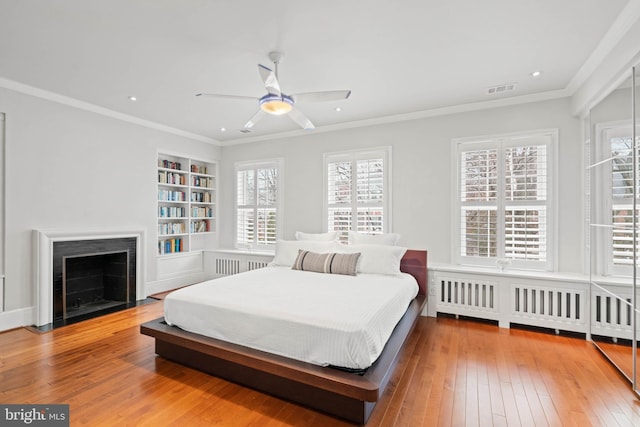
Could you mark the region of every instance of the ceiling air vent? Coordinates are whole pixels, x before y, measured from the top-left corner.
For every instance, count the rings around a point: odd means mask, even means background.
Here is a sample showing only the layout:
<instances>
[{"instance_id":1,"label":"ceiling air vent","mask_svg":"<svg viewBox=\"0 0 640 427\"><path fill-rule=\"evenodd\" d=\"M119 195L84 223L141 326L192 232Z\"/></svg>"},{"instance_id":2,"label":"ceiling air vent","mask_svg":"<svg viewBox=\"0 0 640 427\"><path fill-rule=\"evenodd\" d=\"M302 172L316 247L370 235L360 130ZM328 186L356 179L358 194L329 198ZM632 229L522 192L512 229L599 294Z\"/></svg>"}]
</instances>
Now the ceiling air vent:
<instances>
[{"instance_id":1,"label":"ceiling air vent","mask_svg":"<svg viewBox=\"0 0 640 427\"><path fill-rule=\"evenodd\" d=\"M498 94L506 92L509 92L514 90L517 84L518 83L511 83L509 84L504 84L491 87L487 88L487 89L486 93L489 95Z\"/></svg>"},{"instance_id":2,"label":"ceiling air vent","mask_svg":"<svg viewBox=\"0 0 640 427\"><path fill-rule=\"evenodd\" d=\"M239 132L246 134L251 133L251 130L247 129L240 129Z\"/></svg>"}]
</instances>

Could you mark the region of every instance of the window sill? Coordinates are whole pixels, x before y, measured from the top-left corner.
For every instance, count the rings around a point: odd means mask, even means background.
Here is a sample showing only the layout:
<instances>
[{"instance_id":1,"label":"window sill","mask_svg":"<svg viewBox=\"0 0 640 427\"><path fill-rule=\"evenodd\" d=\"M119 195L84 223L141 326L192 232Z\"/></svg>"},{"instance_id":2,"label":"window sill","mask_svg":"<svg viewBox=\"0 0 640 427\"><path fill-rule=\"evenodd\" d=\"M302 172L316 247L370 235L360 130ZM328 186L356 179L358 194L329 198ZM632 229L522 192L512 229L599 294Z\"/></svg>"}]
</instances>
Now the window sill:
<instances>
[{"instance_id":1,"label":"window sill","mask_svg":"<svg viewBox=\"0 0 640 427\"><path fill-rule=\"evenodd\" d=\"M599 276L595 275L591 277L591 283L597 285L604 285L623 286L627 287L633 285L633 280L631 277L617 276Z\"/></svg>"},{"instance_id":2,"label":"window sill","mask_svg":"<svg viewBox=\"0 0 640 427\"><path fill-rule=\"evenodd\" d=\"M585 274L542 271L526 270L519 270L511 268L506 268L502 271L496 267L488 267L448 264L443 263L429 263L428 267L429 271L435 271L455 273L471 273L479 275L491 276L508 277L538 279L544 279L557 281L574 282L580 282L589 283L589 276Z\"/></svg>"},{"instance_id":3,"label":"window sill","mask_svg":"<svg viewBox=\"0 0 640 427\"><path fill-rule=\"evenodd\" d=\"M271 257L275 256L275 250L259 250L251 249L253 250L245 249L226 249L223 248L219 249L211 249L205 250L205 252L222 253L239 255L250 256L256 256Z\"/></svg>"}]
</instances>

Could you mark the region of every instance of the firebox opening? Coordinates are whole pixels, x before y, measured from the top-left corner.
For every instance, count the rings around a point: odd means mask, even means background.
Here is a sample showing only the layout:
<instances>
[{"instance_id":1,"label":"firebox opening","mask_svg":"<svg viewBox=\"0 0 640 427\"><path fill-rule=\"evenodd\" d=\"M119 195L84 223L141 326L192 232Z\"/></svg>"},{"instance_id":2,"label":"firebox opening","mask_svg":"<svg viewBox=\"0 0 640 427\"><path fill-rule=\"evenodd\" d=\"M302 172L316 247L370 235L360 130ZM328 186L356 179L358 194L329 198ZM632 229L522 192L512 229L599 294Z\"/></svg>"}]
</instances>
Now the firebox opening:
<instances>
[{"instance_id":1,"label":"firebox opening","mask_svg":"<svg viewBox=\"0 0 640 427\"><path fill-rule=\"evenodd\" d=\"M61 321L66 322L93 317L122 308L131 302L135 302L135 295L130 295L129 276L129 255L127 251L121 251L70 256L63 257L62 274L62 295L56 299L57 305L54 309L54 321Z\"/></svg>"}]
</instances>

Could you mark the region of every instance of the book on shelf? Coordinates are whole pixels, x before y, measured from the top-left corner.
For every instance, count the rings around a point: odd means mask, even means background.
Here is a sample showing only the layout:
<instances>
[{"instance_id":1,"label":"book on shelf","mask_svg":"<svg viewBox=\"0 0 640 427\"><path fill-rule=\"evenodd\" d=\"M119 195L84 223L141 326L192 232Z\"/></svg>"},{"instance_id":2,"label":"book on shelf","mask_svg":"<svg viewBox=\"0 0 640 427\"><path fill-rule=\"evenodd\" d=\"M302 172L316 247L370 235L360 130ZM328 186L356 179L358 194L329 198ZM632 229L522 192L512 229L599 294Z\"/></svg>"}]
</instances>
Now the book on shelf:
<instances>
[{"instance_id":1,"label":"book on shelf","mask_svg":"<svg viewBox=\"0 0 640 427\"><path fill-rule=\"evenodd\" d=\"M192 207L191 212L191 216L197 218L212 218L213 216L213 209L209 207Z\"/></svg>"},{"instance_id":2,"label":"book on shelf","mask_svg":"<svg viewBox=\"0 0 640 427\"><path fill-rule=\"evenodd\" d=\"M158 192L158 201L186 201L186 193L182 191L174 191L159 189Z\"/></svg>"},{"instance_id":3,"label":"book on shelf","mask_svg":"<svg viewBox=\"0 0 640 427\"><path fill-rule=\"evenodd\" d=\"M201 166L196 164L192 164L191 167L191 172L193 173L206 174L204 175L208 174L208 167L203 165Z\"/></svg>"},{"instance_id":4,"label":"book on shelf","mask_svg":"<svg viewBox=\"0 0 640 427\"><path fill-rule=\"evenodd\" d=\"M158 216L161 218L186 218L186 208L182 207L168 206L158 206Z\"/></svg>"},{"instance_id":5,"label":"book on shelf","mask_svg":"<svg viewBox=\"0 0 640 427\"><path fill-rule=\"evenodd\" d=\"M210 224L209 220L199 220L195 221L190 222L190 232L193 233L200 233L209 232L210 230Z\"/></svg>"},{"instance_id":6,"label":"book on shelf","mask_svg":"<svg viewBox=\"0 0 640 427\"><path fill-rule=\"evenodd\" d=\"M186 234L186 224L182 222L173 223L169 222L170 223L164 223L158 224L158 234L162 236L167 235Z\"/></svg>"},{"instance_id":7,"label":"book on shelf","mask_svg":"<svg viewBox=\"0 0 640 427\"><path fill-rule=\"evenodd\" d=\"M191 202L198 203L211 203L212 201L212 194L209 192L192 192L191 195Z\"/></svg>"},{"instance_id":8,"label":"book on shelf","mask_svg":"<svg viewBox=\"0 0 640 427\"><path fill-rule=\"evenodd\" d=\"M158 242L158 252L160 255L165 254L181 252L184 250L183 243L183 238L173 238L171 239L162 240Z\"/></svg>"},{"instance_id":9,"label":"book on shelf","mask_svg":"<svg viewBox=\"0 0 640 427\"><path fill-rule=\"evenodd\" d=\"M210 189L213 188L213 181L212 179L208 177L192 176L191 179L191 186L193 187L197 187Z\"/></svg>"},{"instance_id":10,"label":"book on shelf","mask_svg":"<svg viewBox=\"0 0 640 427\"><path fill-rule=\"evenodd\" d=\"M181 185L187 185L187 179L186 175L178 173L165 171L159 171L158 174L158 183L162 184Z\"/></svg>"},{"instance_id":11,"label":"book on shelf","mask_svg":"<svg viewBox=\"0 0 640 427\"><path fill-rule=\"evenodd\" d=\"M164 159L159 159L158 162L158 167L164 168L168 169L181 170L181 163L168 160Z\"/></svg>"}]
</instances>

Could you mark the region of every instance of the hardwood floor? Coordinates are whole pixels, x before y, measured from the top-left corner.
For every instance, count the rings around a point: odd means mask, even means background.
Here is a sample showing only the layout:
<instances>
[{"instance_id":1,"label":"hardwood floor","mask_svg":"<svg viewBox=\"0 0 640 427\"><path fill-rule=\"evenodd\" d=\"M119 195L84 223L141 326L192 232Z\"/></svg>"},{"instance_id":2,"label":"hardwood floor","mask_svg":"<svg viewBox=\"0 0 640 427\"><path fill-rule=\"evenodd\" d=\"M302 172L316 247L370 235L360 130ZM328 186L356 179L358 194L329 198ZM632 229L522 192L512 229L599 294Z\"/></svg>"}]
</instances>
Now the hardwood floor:
<instances>
[{"instance_id":1,"label":"hardwood floor","mask_svg":"<svg viewBox=\"0 0 640 427\"><path fill-rule=\"evenodd\" d=\"M628 378L633 378L633 352L630 341L625 344L626 345L615 344L609 340L602 340L597 343L600 348L619 369L623 371ZM640 361L640 347L637 350L637 357Z\"/></svg>"},{"instance_id":2,"label":"hardwood floor","mask_svg":"<svg viewBox=\"0 0 640 427\"><path fill-rule=\"evenodd\" d=\"M367 426L536 426L540 425L597 426L640 426L640 402L627 383L590 343L583 340L514 329L507 330L480 323L444 318L421 318L401 356L398 368ZM39 334L26 329L17 329L0 334L0 403L70 403L71 425L137 426L202 425L237 426L347 426L351 424L155 357L152 338L139 334L139 324L162 316L162 301Z\"/></svg>"}]
</instances>

